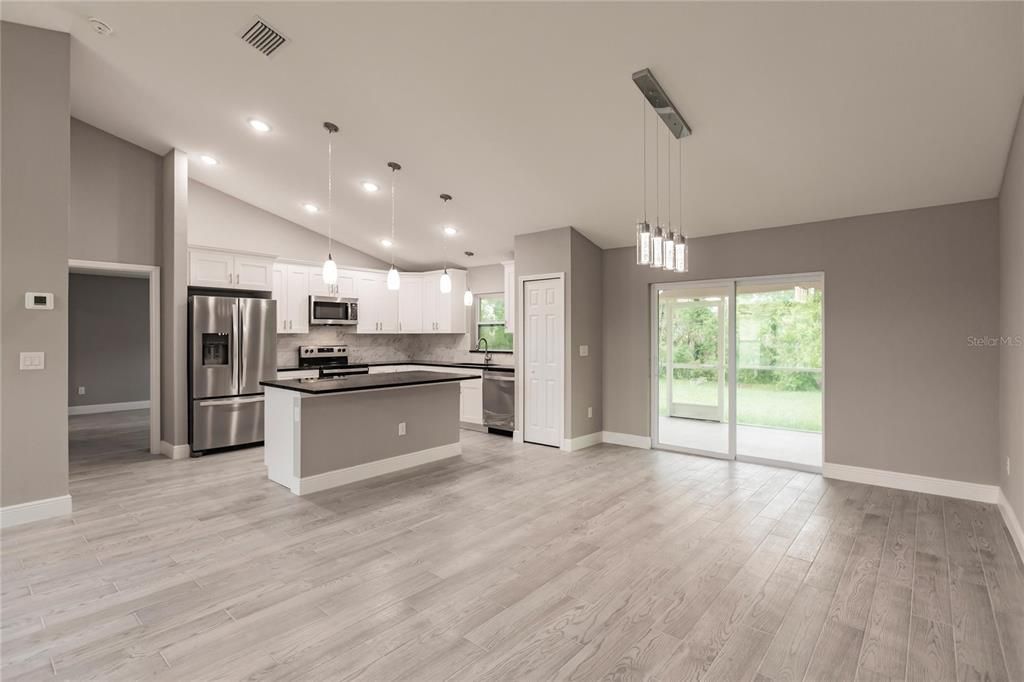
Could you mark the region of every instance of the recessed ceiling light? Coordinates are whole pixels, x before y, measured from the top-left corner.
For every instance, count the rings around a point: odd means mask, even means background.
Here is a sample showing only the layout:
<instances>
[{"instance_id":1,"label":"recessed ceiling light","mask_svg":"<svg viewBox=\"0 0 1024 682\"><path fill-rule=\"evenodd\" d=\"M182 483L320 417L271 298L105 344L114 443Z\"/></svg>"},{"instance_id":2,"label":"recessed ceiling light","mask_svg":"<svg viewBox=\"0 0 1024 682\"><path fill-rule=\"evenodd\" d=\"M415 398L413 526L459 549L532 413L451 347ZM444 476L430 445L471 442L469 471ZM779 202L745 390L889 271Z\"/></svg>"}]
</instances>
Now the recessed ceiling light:
<instances>
[{"instance_id":1,"label":"recessed ceiling light","mask_svg":"<svg viewBox=\"0 0 1024 682\"><path fill-rule=\"evenodd\" d=\"M303 208L309 213L313 214L318 213L320 209L317 205L313 203L308 202L303 204Z\"/></svg>"},{"instance_id":2,"label":"recessed ceiling light","mask_svg":"<svg viewBox=\"0 0 1024 682\"><path fill-rule=\"evenodd\" d=\"M361 183L362 188L367 192L377 192L379 189L379 185L374 182L366 180Z\"/></svg>"},{"instance_id":3,"label":"recessed ceiling light","mask_svg":"<svg viewBox=\"0 0 1024 682\"><path fill-rule=\"evenodd\" d=\"M207 154L203 154L198 158L206 165L212 166L218 164L218 160L215 158Z\"/></svg>"},{"instance_id":4,"label":"recessed ceiling light","mask_svg":"<svg viewBox=\"0 0 1024 682\"><path fill-rule=\"evenodd\" d=\"M448 236L453 236L457 234L457 230L454 226L448 225L443 228L444 234Z\"/></svg>"},{"instance_id":5,"label":"recessed ceiling light","mask_svg":"<svg viewBox=\"0 0 1024 682\"><path fill-rule=\"evenodd\" d=\"M259 132L264 133L268 132L272 129L269 124L261 120L253 118L250 118L248 121L249 126L253 129Z\"/></svg>"},{"instance_id":6,"label":"recessed ceiling light","mask_svg":"<svg viewBox=\"0 0 1024 682\"><path fill-rule=\"evenodd\" d=\"M389 248L393 246L393 242L389 239L388 238L384 238L380 240L381 245L385 247L385 248Z\"/></svg>"}]
</instances>

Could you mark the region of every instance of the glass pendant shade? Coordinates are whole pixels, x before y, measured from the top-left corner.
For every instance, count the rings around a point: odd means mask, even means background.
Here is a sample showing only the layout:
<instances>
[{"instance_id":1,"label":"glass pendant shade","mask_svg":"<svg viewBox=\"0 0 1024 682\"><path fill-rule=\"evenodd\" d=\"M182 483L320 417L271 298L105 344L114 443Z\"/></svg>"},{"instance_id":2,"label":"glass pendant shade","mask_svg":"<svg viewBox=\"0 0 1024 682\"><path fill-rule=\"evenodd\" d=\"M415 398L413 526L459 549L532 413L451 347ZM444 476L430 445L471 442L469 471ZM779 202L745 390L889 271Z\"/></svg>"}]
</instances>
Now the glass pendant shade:
<instances>
[{"instance_id":1,"label":"glass pendant shade","mask_svg":"<svg viewBox=\"0 0 1024 682\"><path fill-rule=\"evenodd\" d=\"M663 266L666 271L670 271L674 270L675 264L675 245L677 238L677 233L673 232L670 230L666 236L663 244L664 248Z\"/></svg>"},{"instance_id":2,"label":"glass pendant shade","mask_svg":"<svg viewBox=\"0 0 1024 682\"><path fill-rule=\"evenodd\" d=\"M471 290L467 289L464 293L463 300L465 306L470 308L473 304L473 294Z\"/></svg>"},{"instance_id":3,"label":"glass pendant shade","mask_svg":"<svg viewBox=\"0 0 1024 682\"><path fill-rule=\"evenodd\" d=\"M328 259L324 261L322 269L322 276L324 284L332 285L337 282L337 266L330 254L329 254Z\"/></svg>"},{"instance_id":4,"label":"glass pendant shade","mask_svg":"<svg viewBox=\"0 0 1024 682\"><path fill-rule=\"evenodd\" d=\"M397 291L400 287L400 277L399 272L393 264L387 274L386 285L388 290Z\"/></svg>"},{"instance_id":5,"label":"glass pendant shade","mask_svg":"<svg viewBox=\"0 0 1024 682\"><path fill-rule=\"evenodd\" d=\"M688 251L685 236L680 234L675 245L675 272L684 273L688 271Z\"/></svg>"},{"instance_id":6,"label":"glass pendant shade","mask_svg":"<svg viewBox=\"0 0 1024 682\"><path fill-rule=\"evenodd\" d=\"M636 227L636 256L638 265L648 265L650 262L650 243L651 227L646 221L639 221Z\"/></svg>"},{"instance_id":7,"label":"glass pendant shade","mask_svg":"<svg viewBox=\"0 0 1024 682\"><path fill-rule=\"evenodd\" d=\"M655 226L651 233L650 244L651 256L650 265L654 268L661 268L663 265L663 250L664 234L663 229L659 226Z\"/></svg>"},{"instance_id":8,"label":"glass pendant shade","mask_svg":"<svg viewBox=\"0 0 1024 682\"><path fill-rule=\"evenodd\" d=\"M441 293L446 294L450 293L452 289L452 283L451 278L449 274L445 268L439 279L440 291Z\"/></svg>"}]
</instances>

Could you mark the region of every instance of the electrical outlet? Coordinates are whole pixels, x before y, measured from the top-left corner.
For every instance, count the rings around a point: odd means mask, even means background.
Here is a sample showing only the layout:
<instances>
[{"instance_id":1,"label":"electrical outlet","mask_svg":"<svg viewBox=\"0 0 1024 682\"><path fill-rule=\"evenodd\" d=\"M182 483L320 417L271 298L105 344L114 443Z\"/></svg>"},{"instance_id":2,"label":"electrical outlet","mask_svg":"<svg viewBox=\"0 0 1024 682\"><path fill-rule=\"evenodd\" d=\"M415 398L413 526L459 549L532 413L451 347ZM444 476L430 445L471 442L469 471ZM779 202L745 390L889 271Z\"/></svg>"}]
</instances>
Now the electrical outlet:
<instances>
[{"instance_id":1,"label":"electrical outlet","mask_svg":"<svg viewBox=\"0 0 1024 682\"><path fill-rule=\"evenodd\" d=\"M45 367L45 357L44 352L20 352L19 357L19 370L43 370Z\"/></svg>"},{"instance_id":2,"label":"electrical outlet","mask_svg":"<svg viewBox=\"0 0 1024 682\"><path fill-rule=\"evenodd\" d=\"M579 345L579 353L580 357L589 357L589 345Z\"/></svg>"},{"instance_id":3,"label":"electrical outlet","mask_svg":"<svg viewBox=\"0 0 1024 682\"><path fill-rule=\"evenodd\" d=\"M86 393L86 387L84 386L79 386L78 389L78 395L85 395Z\"/></svg>"},{"instance_id":4,"label":"electrical outlet","mask_svg":"<svg viewBox=\"0 0 1024 682\"><path fill-rule=\"evenodd\" d=\"M593 410L592 406L588 406L587 415L588 413L588 418L592 418L593 416Z\"/></svg>"},{"instance_id":5,"label":"electrical outlet","mask_svg":"<svg viewBox=\"0 0 1024 682\"><path fill-rule=\"evenodd\" d=\"M398 425L398 435L401 436L405 436L406 434L406 423L401 421Z\"/></svg>"}]
</instances>

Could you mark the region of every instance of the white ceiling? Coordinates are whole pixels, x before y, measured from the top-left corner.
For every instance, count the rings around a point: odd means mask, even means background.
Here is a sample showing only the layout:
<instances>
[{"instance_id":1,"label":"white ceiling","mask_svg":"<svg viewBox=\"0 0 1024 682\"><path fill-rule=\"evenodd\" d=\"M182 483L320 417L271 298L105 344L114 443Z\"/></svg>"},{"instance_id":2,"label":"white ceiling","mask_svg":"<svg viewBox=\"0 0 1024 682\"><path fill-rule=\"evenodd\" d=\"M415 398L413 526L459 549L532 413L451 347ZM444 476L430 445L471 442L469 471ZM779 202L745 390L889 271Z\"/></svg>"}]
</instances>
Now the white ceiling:
<instances>
[{"instance_id":1,"label":"white ceiling","mask_svg":"<svg viewBox=\"0 0 1024 682\"><path fill-rule=\"evenodd\" d=\"M684 227L689 235L704 235L993 197L997 194L1024 85L1023 6L1015 3L649 3L173 3L4 3L4 18L72 32L72 114L83 120L161 154L176 146L193 156L208 152L223 161L218 167L191 166L193 178L317 231L326 232L326 217L305 214L302 201L326 202L326 119L343 127L336 145L336 236L355 247L387 259L379 240L390 230L387 160L401 161L397 257L403 265L432 265L442 259L441 223L452 222L461 230L448 247L462 265L495 262L510 255L515 234L573 224L603 248L631 244L640 202L640 96L629 75L650 66L695 131L684 143ZM237 37L257 13L292 41L268 60ZM106 38L92 33L85 18L99 16L116 30ZM270 121L274 131L261 137L244 125L250 115ZM369 196L357 187L364 178L379 180L385 190ZM437 194L454 194L447 220L441 214Z\"/></svg>"}]
</instances>

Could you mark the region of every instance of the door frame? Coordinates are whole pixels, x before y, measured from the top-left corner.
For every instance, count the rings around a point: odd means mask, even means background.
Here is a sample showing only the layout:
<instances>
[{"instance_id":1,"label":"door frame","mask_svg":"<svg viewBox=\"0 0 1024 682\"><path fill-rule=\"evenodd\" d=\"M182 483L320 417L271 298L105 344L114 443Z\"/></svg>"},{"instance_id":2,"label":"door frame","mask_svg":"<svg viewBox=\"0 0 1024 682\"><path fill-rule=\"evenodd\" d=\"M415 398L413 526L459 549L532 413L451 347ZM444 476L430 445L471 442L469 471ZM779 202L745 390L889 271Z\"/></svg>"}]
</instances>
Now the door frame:
<instances>
[{"instance_id":1,"label":"door frame","mask_svg":"<svg viewBox=\"0 0 1024 682\"><path fill-rule=\"evenodd\" d=\"M826 333L828 309L827 302L828 293L824 271L805 272L758 276L724 278L709 280L657 282L650 284L649 301L649 345L650 420L651 448L655 449L736 461L749 462L816 473L821 473L827 458L828 447L827 430L827 417L825 407L827 352ZM822 425L821 439L822 445L821 466L815 467L741 454L737 454L737 388L735 379L737 358L737 306L736 293L739 286L748 283L784 283L807 278L819 278L822 284L822 361L821 382L822 388L821 403ZM670 445L661 443L659 429L658 342L658 306L659 288L704 288L725 287L730 288L727 366L729 419L728 424L728 453L724 453Z\"/></svg>"},{"instance_id":2,"label":"door frame","mask_svg":"<svg viewBox=\"0 0 1024 682\"><path fill-rule=\"evenodd\" d=\"M160 441L161 436L160 331L160 267L156 266L72 259L68 259L68 273L141 278L148 280L149 327L149 349L150 427L149 450L151 454L161 454Z\"/></svg>"},{"instance_id":3,"label":"door frame","mask_svg":"<svg viewBox=\"0 0 1024 682\"><path fill-rule=\"evenodd\" d=\"M526 389L525 374L525 336L526 332L525 319L525 286L528 281L558 280L562 295L560 302L559 311L562 318L562 380L559 392L559 402L561 406L561 417L559 421L558 445L553 447L564 448L567 415L571 415L571 392L567 393L566 388L570 385L571 371L567 351L569 340L566 329L568 308L565 295L565 272L524 275L517 276L517 304L514 312L516 328L520 332L515 335L514 345L517 349L515 360L517 378L515 395L516 413L516 427L513 433L513 440L520 443L525 442L525 393Z\"/></svg>"}]
</instances>

